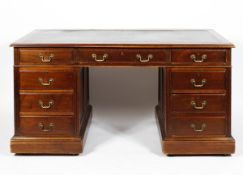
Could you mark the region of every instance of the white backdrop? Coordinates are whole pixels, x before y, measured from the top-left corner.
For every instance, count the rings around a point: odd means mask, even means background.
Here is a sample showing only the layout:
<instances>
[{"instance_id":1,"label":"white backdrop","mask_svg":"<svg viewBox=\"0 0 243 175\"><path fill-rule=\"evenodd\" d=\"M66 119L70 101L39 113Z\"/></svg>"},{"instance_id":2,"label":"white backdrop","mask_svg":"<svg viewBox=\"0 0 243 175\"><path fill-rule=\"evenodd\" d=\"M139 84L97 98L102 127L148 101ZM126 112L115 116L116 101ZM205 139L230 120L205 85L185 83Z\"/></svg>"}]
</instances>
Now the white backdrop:
<instances>
[{"instance_id":1,"label":"white backdrop","mask_svg":"<svg viewBox=\"0 0 243 175\"><path fill-rule=\"evenodd\" d=\"M42 174L55 174L66 175L70 173L75 174L103 174L107 175L114 174L154 174L191 174L195 175L218 174L242 174L243 150L243 121L242 102L243 96L242 92L243 86L242 78L243 72L243 13L241 0L203 0L199 1L191 0L150 0L146 1L138 0L43 0L0 0L0 134L0 173L24 175ZM90 73L91 99L94 109L94 114L84 153L78 156L15 156L9 152L9 141L13 133L13 51L9 44L25 34L35 29L91 29L97 29L114 29L145 29L149 28L160 29L174 28L187 29L198 29L207 28L214 29L236 45L233 50L232 123L232 133L236 140L236 153L230 157L211 156L203 157L166 157L161 152L160 140L154 117L154 107L157 102L157 70L149 68L92 68Z\"/></svg>"}]
</instances>

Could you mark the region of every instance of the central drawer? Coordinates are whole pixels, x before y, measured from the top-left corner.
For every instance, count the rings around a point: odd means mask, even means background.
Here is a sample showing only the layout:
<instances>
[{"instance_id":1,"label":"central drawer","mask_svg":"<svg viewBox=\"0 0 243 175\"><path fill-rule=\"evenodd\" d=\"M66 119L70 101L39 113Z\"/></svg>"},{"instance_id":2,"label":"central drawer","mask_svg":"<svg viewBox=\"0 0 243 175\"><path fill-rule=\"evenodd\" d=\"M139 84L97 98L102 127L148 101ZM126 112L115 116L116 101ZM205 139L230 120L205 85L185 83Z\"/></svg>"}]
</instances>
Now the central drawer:
<instances>
[{"instance_id":1,"label":"central drawer","mask_svg":"<svg viewBox=\"0 0 243 175\"><path fill-rule=\"evenodd\" d=\"M124 65L128 64L135 65L151 65L161 63L165 63L170 62L170 51L166 49L119 49L99 48L86 48L82 49L79 49L79 62L80 64L101 65L111 65L115 64Z\"/></svg>"},{"instance_id":2,"label":"central drawer","mask_svg":"<svg viewBox=\"0 0 243 175\"><path fill-rule=\"evenodd\" d=\"M20 113L23 114L28 114L49 115L61 115L59 114L68 115L73 115L74 113L74 97L72 93L21 93L20 96Z\"/></svg>"}]
</instances>

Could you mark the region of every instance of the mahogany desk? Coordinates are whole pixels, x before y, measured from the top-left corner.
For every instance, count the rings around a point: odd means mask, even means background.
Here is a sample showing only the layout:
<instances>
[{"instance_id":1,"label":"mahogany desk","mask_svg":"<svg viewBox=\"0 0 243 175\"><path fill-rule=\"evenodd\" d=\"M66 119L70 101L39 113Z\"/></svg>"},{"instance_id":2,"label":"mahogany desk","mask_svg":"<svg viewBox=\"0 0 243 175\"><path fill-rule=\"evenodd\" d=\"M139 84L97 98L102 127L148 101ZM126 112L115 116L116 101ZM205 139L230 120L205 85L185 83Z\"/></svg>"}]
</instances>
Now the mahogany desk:
<instances>
[{"instance_id":1,"label":"mahogany desk","mask_svg":"<svg viewBox=\"0 0 243 175\"><path fill-rule=\"evenodd\" d=\"M37 30L10 45L14 47L14 66L15 134L11 141L11 149L12 153L29 154L78 154L82 152L84 145L84 139L86 128L91 118L92 108L89 102L89 67L98 66L152 66L158 70L159 91L158 104L155 109L162 137L162 144L163 152L169 155L192 154L229 154L234 153L235 143L231 135L231 50L234 46L215 32L211 30Z\"/></svg>"}]
</instances>

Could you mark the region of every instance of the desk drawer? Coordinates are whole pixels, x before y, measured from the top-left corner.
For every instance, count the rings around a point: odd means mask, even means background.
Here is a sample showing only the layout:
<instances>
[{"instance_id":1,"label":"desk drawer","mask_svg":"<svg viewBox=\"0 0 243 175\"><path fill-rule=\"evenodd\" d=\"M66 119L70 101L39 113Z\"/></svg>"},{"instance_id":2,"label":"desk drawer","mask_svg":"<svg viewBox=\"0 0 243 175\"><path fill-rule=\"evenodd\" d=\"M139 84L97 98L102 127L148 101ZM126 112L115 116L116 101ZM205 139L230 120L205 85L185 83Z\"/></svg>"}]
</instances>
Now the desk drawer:
<instances>
[{"instance_id":1,"label":"desk drawer","mask_svg":"<svg viewBox=\"0 0 243 175\"><path fill-rule=\"evenodd\" d=\"M134 62L142 65L145 64L162 63L170 62L170 51L166 49L128 49L124 51L124 56L125 58L129 58Z\"/></svg>"},{"instance_id":2,"label":"desk drawer","mask_svg":"<svg viewBox=\"0 0 243 175\"><path fill-rule=\"evenodd\" d=\"M212 94L172 94L171 97L171 110L172 112L181 113L225 113L227 109L226 106L227 102L226 95L222 94L216 94L218 95Z\"/></svg>"},{"instance_id":3,"label":"desk drawer","mask_svg":"<svg viewBox=\"0 0 243 175\"><path fill-rule=\"evenodd\" d=\"M199 64L216 63L226 63L226 50L203 49L174 49L173 48L171 58L172 56L172 62L177 63L184 63Z\"/></svg>"},{"instance_id":4,"label":"desk drawer","mask_svg":"<svg viewBox=\"0 0 243 175\"><path fill-rule=\"evenodd\" d=\"M119 65L130 63L132 65L152 65L156 63L162 63L169 62L170 60L170 51L166 49L107 49L94 48L90 49L79 49L79 62L82 64L87 64L108 65L112 65L118 63L119 63Z\"/></svg>"},{"instance_id":5,"label":"desk drawer","mask_svg":"<svg viewBox=\"0 0 243 175\"><path fill-rule=\"evenodd\" d=\"M63 89L74 89L75 87L75 73L70 71L71 72L50 71L52 70L42 71L38 71L20 70L19 76L20 80L19 83L20 85L19 86L21 90L31 90L29 89L36 90L43 90L48 89L46 90Z\"/></svg>"},{"instance_id":6,"label":"desk drawer","mask_svg":"<svg viewBox=\"0 0 243 175\"><path fill-rule=\"evenodd\" d=\"M64 136L62 135L68 136L73 135L75 131L75 122L73 117L72 116L64 117L60 116L56 117L48 117L32 116L30 117L20 117L19 130L20 134L26 136L59 136L57 135Z\"/></svg>"},{"instance_id":7,"label":"desk drawer","mask_svg":"<svg viewBox=\"0 0 243 175\"><path fill-rule=\"evenodd\" d=\"M56 48L23 48L19 50L19 54L20 64L24 64L29 65L27 64L34 65L46 65L65 64L73 64L73 51L72 49Z\"/></svg>"},{"instance_id":8,"label":"desk drawer","mask_svg":"<svg viewBox=\"0 0 243 175\"><path fill-rule=\"evenodd\" d=\"M20 94L20 113L25 114L29 114L48 115L59 115L63 114L68 115L73 115L74 109L74 98L72 93L68 94L50 93L23 93L25 94Z\"/></svg>"},{"instance_id":9,"label":"desk drawer","mask_svg":"<svg viewBox=\"0 0 243 175\"><path fill-rule=\"evenodd\" d=\"M184 117L175 118L171 120L168 121L168 135L173 137L181 137L185 136L186 137L205 136L225 136L226 134L226 123L225 118L224 116L214 117L210 117L210 115L207 119L207 117L196 118Z\"/></svg>"},{"instance_id":10,"label":"desk drawer","mask_svg":"<svg viewBox=\"0 0 243 175\"><path fill-rule=\"evenodd\" d=\"M195 69L191 68L189 69L185 68L179 69L181 68L175 68L171 70L171 78L172 82L171 84L172 88L172 92L185 92L189 93L194 92L211 92L209 91L216 92L225 92L226 90L226 69L222 68L206 69L201 68Z\"/></svg>"}]
</instances>

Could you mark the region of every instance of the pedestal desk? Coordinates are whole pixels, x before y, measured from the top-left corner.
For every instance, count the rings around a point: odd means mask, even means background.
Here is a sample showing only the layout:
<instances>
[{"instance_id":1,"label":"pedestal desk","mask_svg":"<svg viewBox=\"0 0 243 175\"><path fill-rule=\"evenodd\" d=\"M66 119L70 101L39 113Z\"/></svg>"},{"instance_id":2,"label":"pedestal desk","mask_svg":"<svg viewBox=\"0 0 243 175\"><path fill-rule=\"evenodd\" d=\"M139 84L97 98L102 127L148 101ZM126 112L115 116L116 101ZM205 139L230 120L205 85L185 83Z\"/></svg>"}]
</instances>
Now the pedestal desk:
<instances>
[{"instance_id":1,"label":"pedestal desk","mask_svg":"<svg viewBox=\"0 0 243 175\"><path fill-rule=\"evenodd\" d=\"M89 67L108 66L116 67L121 66L130 66L153 67L158 70L158 104L155 108L158 123L161 133L161 138L163 152L168 155L209 154L221 154L226 155L234 153L235 143L231 135L231 50L234 46L212 30L37 30L10 45L14 47L14 81L15 133L11 141L11 152L22 154L78 154L83 151L86 129L91 118L92 108L89 102Z\"/></svg>"}]
</instances>

